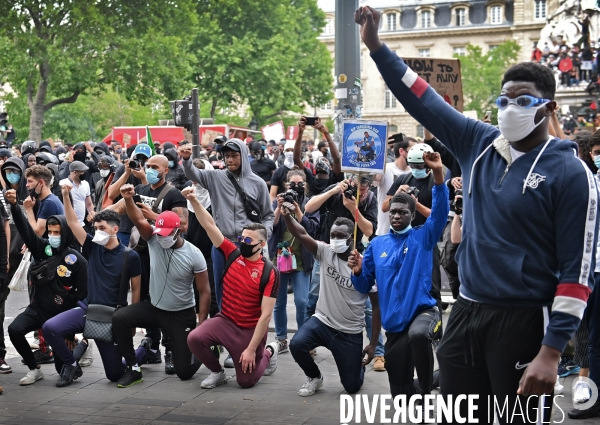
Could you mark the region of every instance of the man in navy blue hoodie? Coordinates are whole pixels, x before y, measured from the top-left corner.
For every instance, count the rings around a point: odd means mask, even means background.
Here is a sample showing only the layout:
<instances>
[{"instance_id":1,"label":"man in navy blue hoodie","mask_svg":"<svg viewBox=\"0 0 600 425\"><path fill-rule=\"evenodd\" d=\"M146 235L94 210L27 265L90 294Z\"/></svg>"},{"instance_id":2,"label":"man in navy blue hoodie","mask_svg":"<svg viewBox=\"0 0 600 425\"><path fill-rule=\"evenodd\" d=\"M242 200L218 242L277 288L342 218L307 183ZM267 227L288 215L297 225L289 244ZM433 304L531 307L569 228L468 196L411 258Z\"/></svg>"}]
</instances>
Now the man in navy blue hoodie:
<instances>
[{"instance_id":1,"label":"man in navy blue hoodie","mask_svg":"<svg viewBox=\"0 0 600 425\"><path fill-rule=\"evenodd\" d=\"M548 415L550 411L523 397L552 394L561 352L579 324L594 282L593 273L595 265L597 188L593 176L576 156L576 145L550 137L548 131L549 117L556 108L554 77L549 69L534 63L524 63L513 66L504 75L499 101L499 129L465 117L449 105L420 77L380 40L377 33L381 15L370 7L361 7L356 11L355 20L361 27L361 36L387 85L411 115L448 147L460 163L465 184L463 238L457 253L461 285L459 298L454 306L437 355L440 366L440 387L442 395L479 394L479 401L475 416L481 423L486 422L490 410L488 404L493 395L501 405L507 400L510 413L519 401L531 418L541 411ZM461 415L467 412L466 403L461 403ZM541 398L548 407L552 398Z\"/></svg>"},{"instance_id":2,"label":"man in navy blue hoodie","mask_svg":"<svg viewBox=\"0 0 600 425\"><path fill-rule=\"evenodd\" d=\"M376 238L369 244L363 260L355 249L347 264L353 269L352 283L359 293L367 294L376 283L379 294L382 325L386 330L385 363L388 374L392 396L414 394L413 374L416 366L421 394L425 395L431 393L433 381L433 360L432 341L441 324L441 316L435 300L431 295L432 279L433 249L440 237L447 221L449 209L448 197L449 191L445 184L440 154L426 152L423 157L426 166L432 170L435 184L432 191L433 202L431 212L424 225L412 229L411 222L415 214L416 202L415 197L402 192L392 197L390 204L390 231L386 234Z\"/></svg>"}]
</instances>

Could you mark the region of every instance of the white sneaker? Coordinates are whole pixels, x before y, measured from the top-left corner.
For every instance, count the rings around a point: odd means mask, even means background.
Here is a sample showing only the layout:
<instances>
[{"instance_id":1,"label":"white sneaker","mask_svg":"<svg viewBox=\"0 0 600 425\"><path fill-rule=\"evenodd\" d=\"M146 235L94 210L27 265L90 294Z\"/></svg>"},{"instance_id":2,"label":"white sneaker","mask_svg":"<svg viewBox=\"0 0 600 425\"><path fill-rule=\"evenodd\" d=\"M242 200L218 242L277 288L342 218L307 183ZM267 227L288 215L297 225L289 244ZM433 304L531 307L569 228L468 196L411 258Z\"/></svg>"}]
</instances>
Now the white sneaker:
<instances>
[{"instance_id":1,"label":"white sneaker","mask_svg":"<svg viewBox=\"0 0 600 425\"><path fill-rule=\"evenodd\" d=\"M227 377L224 371L222 371L217 373L213 372L205 379L201 382L201 388L210 389L214 388L227 382Z\"/></svg>"},{"instance_id":2,"label":"white sneaker","mask_svg":"<svg viewBox=\"0 0 600 425\"><path fill-rule=\"evenodd\" d=\"M560 376L558 374L557 376L557 380L555 384L554 391L554 395L558 395L562 394L564 387L565 386L561 385L559 380Z\"/></svg>"},{"instance_id":3,"label":"white sneaker","mask_svg":"<svg viewBox=\"0 0 600 425\"><path fill-rule=\"evenodd\" d=\"M576 383L576 384L573 396L573 401L578 404L585 403L591 399L591 393L589 385L585 381L580 381Z\"/></svg>"},{"instance_id":4,"label":"white sneaker","mask_svg":"<svg viewBox=\"0 0 600 425\"><path fill-rule=\"evenodd\" d=\"M323 385L324 380L322 376L319 378L307 378L307 380L300 390L299 390L298 394L303 397L311 396L315 394L316 390L320 389Z\"/></svg>"},{"instance_id":5,"label":"white sneaker","mask_svg":"<svg viewBox=\"0 0 600 425\"><path fill-rule=\"evenodd\" d=\"M93 341L89 340L88 341L88 347L82 356L79 361L79 366L81 367L85 367L89 366L93 363L94 359L93 345Z\"/></svg>"},{"instance_id":6,"label":"white sneaker","mask_svg":"<svg viewBox=\"0 0 600 425\"><path fill-rule=\"evenodd\" d=\"M235 368L233 360L230 354L229 354L225 360L224 363L224 367L227 368Z\"/></svg>"},{"instance_id":7,"label":"white sneaker","mask_svg":"<svg viewBox=\"0 0 600 425\"><path fill-rule=\"evenodd\" d=\"M36 369L31 370L27 373L25 377L20 380L20 385L22 386L31 385L35 383L35 382L44 378L44 374L40 368L36 368Z\"/></svg>"},{"instance_id":8,"label":"white sneaker","mask_svg":"<svg viewBox=\"0 0 600 425\"><path fill-rule=\"evenodd\" d=\"M277 369L277 365L278 351L279 344L277 341L269 344L267 345L272 348L273 352L268 365L263 374L263 376L269 376L273 374L276 370Z\"/></svg>"}]
</instances>

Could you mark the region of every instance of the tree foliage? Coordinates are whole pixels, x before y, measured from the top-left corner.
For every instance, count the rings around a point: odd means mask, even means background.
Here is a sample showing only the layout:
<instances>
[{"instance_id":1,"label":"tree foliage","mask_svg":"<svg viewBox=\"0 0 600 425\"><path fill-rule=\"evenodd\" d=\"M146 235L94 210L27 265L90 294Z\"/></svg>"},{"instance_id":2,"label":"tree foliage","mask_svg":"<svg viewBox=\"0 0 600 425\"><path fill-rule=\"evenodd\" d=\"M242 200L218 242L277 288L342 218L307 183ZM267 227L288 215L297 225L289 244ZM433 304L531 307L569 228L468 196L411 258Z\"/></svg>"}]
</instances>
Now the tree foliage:
<instances>
[{"instance_id":1,"label":"tree foliage","mask_svg":"<svg viewBox=\"0 0 600 425\"><path fill-rule=\"evenodd\" d=\"M198 0L199 27L193 43L196 60L193 76L199 87L203 100L211 104L212 117L219 107L246 104L262 126L269 119L280 115L285 111L302 111L305 104L312 106L323 103L331 98L332 76L332 59L325 45L317 40L325 21L324 13L318 8L315 0L293 0L284 2L277 0L222 0L216 3L209 0Z\"/></svg>"},{"instance_id":2,"label":"tree foliage","mask_svg":"<svg viewBox=\"0 0 600 425\"><path fill-rule=\"evenodd\" d=\"M507 40L486 54L483 54L481 47L468 44L467 49L467 56L460 56L465 110L476 110L480 118L484 116L486 110L491 110L495 100L500 95L502 77L509 66L516 62L520 47L516 41L512 40Z\"/></svg>"},{"instance_id":3,"label":"tree foliage","mask_svg":"<svg viewBox=\"0 0 600 425\"><path fill-rule=\"evenodd\" d=\"M96 0L92 1L60 0L49 2L38 0L0 0L0 57L7 58L0 69L0 81L9 82L19 97L25 97L30 114L29 137L40 142L45 113L57 105L73 103L84 93L96 95L108 84L115 84L122 88L122 94L128 99L147 104L165 97L176 97L180 92L182 78L189 74L189 58L186 42L179 33L182 27L195 26L193 0Z\"/></svg>"}]
</instances>

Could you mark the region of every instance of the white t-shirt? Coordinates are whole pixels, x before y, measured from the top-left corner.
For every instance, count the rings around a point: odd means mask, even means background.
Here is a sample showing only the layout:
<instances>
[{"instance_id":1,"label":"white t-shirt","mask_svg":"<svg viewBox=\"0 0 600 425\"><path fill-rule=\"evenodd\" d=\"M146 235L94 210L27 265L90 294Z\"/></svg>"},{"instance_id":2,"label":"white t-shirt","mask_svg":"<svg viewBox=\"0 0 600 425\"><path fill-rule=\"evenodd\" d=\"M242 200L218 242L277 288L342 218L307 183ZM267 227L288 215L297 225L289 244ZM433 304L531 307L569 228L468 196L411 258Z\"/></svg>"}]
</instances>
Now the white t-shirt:
<instances>
[{"instance_id":1,"label":"white t-shirt","mask_svg":"<svg viewBox=\"0 0 600 425\"><path fill-rule=\"evenodd\" d=\"M410 166L404 171L398 168L394 162L391 162L386 164L385 172L380 180L377 194L378 208L378 226L376 232L376 236L388 234L390 229L389 216L389 212L382 212L382 206L387 197L387 193L395 181L399 176L410 172Z\"/></svg>"},{"instance_id":2,"label":"white t-shirt","mask_svg":"<svg viewBox=\"0 0 600 425\"><path fill-rule=\"evenodd\" d=\"M326 325L339 331L351 334L361 333L364 329L365 324L364 315L364 308L368 295L362 294L355 289L351 280L351 271L347 261L341 260L328 244L318 241L318 250L314 258L320 262L320 276L321 282L319 296L316 307L315 317ZM375 285L370 292L378 292Z\"/></svg>"},{"instance_id":3,"label":"white t-shirt","mask_svg":"<svg viewBox=\"0 0 600 425\"><path fill-rule=\"evenodd\" d=\"M69 181L73 187L71 193L73 200L73 207L77 216L79 222L83 227L86 214L86 197L90 196L90 188L88 182L83 179L78 186L74 182L69 179Z\"/></svg>"}]
</instances>

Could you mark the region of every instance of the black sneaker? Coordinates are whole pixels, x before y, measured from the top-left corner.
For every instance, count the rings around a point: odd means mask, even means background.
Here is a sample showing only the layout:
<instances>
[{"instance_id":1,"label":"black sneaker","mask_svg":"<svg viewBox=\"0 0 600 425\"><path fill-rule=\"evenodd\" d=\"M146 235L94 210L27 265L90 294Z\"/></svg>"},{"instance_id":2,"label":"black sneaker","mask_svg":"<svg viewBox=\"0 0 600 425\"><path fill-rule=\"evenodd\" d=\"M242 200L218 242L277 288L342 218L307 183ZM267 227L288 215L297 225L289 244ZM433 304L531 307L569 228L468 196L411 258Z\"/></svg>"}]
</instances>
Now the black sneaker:
<instances>
[{"instance_id":1,"label":"black sneaker","mask_svg":"<svg viewBox=\"0 0 600 425\"><path fill-rule=\"evenodd\" d=\"M146 357L146 363L151 364L157 364L162 363L162 357L160 349L159 348L156 352L152 352L149 348Z\"/></svg>"},{"instance_id":2,"label":"black sneaker","mask_svg":"<svg viewBox=\"0 0 600 425\"><path fill-rule=\"evenodd\" d=\"M117 384L117 388L127 388L138 383L142 382L143 380L141 369L141 367L139 371L134 370L130 367L127 367L123 376L119 380Z\"/></svg>"},{"instance_id":3,"label":"black sneaker","mask_svg":"<svg viewBox=\"0 0 600 425\"><path fill-rule=\"evenodd\" d=\"M38 349L33 352L34 356L38 365L43 364L50 364L54 363L54 359L52 350L50 349L45 353ZM24 359L20 359L22 363L25 364L25 363Z\"/></svg>"},{"instance_id":4,"label":"black sneaker","mask_svg":"<svg viewBox=\"0 0 600 425\"><path fill-rule=\"evenodd\" d=\"M4 358L0 359L0 374L7 374L12 372L12 369L6 362Z\"/></svg>"},{"instance_id":5,"label":"black sneaker","mask_svg":"<svg viewBox=\"0 0 600 425\"><path fill-rule=\"evenodd\" d=\"M165 361L165 373L169 375L172 375L176 373L172 357L172 353L171 351L167 351L164 357Z\"/></svg>"},{"instance_id":6,"label":"black sneaker","mask_svg":"<svg viewBox=\"0 0 600 425\"><path fill-rule=\"evenodd\" d=\"M57 387L65 387L71 385L73 382L75 380L82 376L83 373L81 368L78 363L76 366L65 364L61 371L60 377L56 384Z\"/></svg>"}]
</instances>

